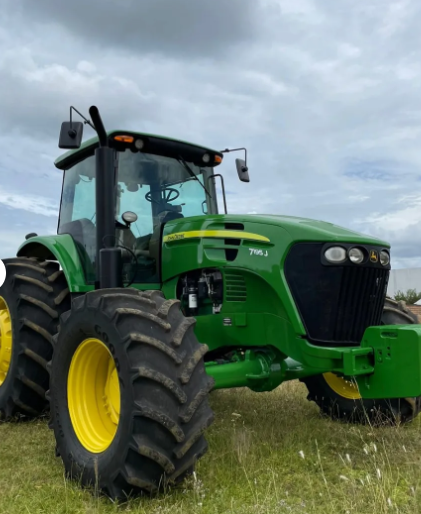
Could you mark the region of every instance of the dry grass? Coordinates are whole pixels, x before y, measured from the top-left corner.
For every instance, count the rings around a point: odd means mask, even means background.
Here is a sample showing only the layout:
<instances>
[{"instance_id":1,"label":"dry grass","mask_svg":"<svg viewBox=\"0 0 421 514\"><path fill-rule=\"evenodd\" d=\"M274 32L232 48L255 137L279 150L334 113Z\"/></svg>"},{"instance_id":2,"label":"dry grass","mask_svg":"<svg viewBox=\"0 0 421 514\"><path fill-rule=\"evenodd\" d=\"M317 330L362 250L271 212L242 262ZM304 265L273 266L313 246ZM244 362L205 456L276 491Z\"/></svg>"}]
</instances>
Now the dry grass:
<instances>
[{"instance_id":1,"label":"dry grass","mask_svg":"<svg viewBox=\"0 0 421 514\"><path fill-rule=\"evenodd\" d=\"M54 440L44 421L0 425L0 513L105 513L120 512L172 514L206 513L243 514L299 513L348 514L421 513L421 436L421 418L406 427L372 429L368 427L347 425L320 418L317 408L306 400L306 391L304 385L294 382L284 384L274 392L259 394L244 390L214 392L211 397L217 420L208 433L210 451L199 463L196 475L179 489L156 499L136 499L118 507L105 498L95 498L91 493L64 479L61 461L54 456Z\"/></svg>"}]
</instances>

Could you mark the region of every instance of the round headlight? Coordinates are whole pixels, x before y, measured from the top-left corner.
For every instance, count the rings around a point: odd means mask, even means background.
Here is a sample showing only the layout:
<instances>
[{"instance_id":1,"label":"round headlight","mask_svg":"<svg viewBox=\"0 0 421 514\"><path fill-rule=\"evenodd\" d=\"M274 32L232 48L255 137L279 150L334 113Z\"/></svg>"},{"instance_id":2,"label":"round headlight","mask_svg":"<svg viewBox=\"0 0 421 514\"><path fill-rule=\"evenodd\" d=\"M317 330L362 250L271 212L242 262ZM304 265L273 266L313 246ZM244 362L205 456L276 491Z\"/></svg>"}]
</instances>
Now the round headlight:
<instances>
[{"instance_id":1,"label":"round headlight","mask_svg":"<svg viewBox=\"0 0 421 514\"><path fill-rule=\"evenodd\" d=\"M380 252L380 262L383 266L387 266L390 262L390 257L388 252L384 250Z\"/></svg>"},{"instance_id":2,"label":"round headlight","mask_svg":"<svg viewBox=\"0 0 421 514\"><path fill-rule=\"evenodd\" d=\"M346 259L346 251L344 248L340 247L330 247L325 251L324 255L327 261L331 263L340 263L345 261Z\"/></svg>"},{"instance_id":3,"label":"round headlight","mask_svg":"<svg viewBox=\"0 0 421 514\"><path fill-rule=\"evenodd\" d=\"M348 253L349 258L352 263L358 264L362 263L364 259L364 254L362 250L358 248L351 248Z\"/></svg>"},{"instance_id":4,"label":"round headlight","mask_svg":"<svg viewBox=\"0 0 421 514\"><path fill-rule=\"evenodd\" d=\"M139 150L141 150L142 149L144 145L144 141L141 139L137 139L135 142L135 147Z\"/></svg>"},{"instance_id":5,"label":"round headlight","mask_svg":"<svg viewBox=\"0 0 421 514\"><path fill-rule=\"evenodd\" d=\"M210 162L210 155L207 153L205 153L202 158L203 160L203 162L208 163Z\"/></svg>"}]
</instances>

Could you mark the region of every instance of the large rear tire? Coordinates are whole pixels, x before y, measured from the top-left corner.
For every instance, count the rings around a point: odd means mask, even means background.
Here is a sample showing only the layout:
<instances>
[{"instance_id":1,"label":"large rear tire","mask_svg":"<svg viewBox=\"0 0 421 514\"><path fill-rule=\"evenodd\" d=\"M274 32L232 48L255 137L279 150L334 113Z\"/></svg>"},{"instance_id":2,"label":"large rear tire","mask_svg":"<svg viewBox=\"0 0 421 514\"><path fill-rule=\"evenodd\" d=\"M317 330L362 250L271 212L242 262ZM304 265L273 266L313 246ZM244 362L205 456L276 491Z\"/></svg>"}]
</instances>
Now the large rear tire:
<instances>
[{"instance_id":1,"label":"large rear tire","mask_svg":"<svg viewBox=\"0 0 421 514\"><path fill-rule=\"evenodd\" d=\"M46 367L52 353L52 337L57 331L59 316L70 307L70 295L64 275L57 263L21 257L5 259L6 279L0 290L0 417L5 420L20 415L30 418L40 415L48 405L45 398L45 392L48 387L49 376Z\"/></svg>"},{"instance_id":2,"label":"large rear tire","mask_svg":"<svg viewBox=\"0 0 421 514\"><path fill-rule=\"evenodd\" d=\"M169 483L177 483L193 470L196 462L208 449L204 433L213 421L213 415L208 402L208 395L215 381L205 373L203 357L208 349L206 345L199 344L194 333L195 319L183 317L178 300L166 300L160 291L141 292L131 288L92 291L74 300L71 311L62 315L59 333L55 338L53 358L49 366L51 373L50 383L51 423L56 438L58 453L62 458L67 475L80 481L83 486L94 486L115 500L124 498L131 493L157 492Z\"/></svg>"},{"instance_id":3,"label":"large rear tire","mask_svg":"<svg viewBox=\"0 0 421 514\"><path fill-rule=\"evenodd\" d=\"M316 403L319 407L322 414L334 419L341 419L345 421L364 424L369 423L374 425L386 423L405 423L414 419L419 413L421 409L421 397L411 398L372 400L363 400L360 395L355 383L347 380L332 373L324 373L326 374L309 377L301 380L306 384L309 393L307 399ZM386 297L382 318L382 325L407 324L419 324L418 317L407 308L405 302L398 302Z\"/></svg>"}]
</instances>

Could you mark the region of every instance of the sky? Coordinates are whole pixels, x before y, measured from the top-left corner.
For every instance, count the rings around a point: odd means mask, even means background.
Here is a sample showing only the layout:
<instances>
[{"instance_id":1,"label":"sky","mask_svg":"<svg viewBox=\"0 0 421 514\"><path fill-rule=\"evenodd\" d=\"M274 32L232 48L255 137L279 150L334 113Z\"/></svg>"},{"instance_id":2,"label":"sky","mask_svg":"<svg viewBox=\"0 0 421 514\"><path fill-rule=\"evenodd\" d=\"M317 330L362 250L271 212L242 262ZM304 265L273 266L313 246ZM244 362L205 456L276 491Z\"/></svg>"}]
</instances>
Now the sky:
<instances>
[{"instance_id":1,"label":"sky","mask_svg":"<svg viewBox=\"0 0 421 514\"><path fill-rule=\"evenodd\" d=\"M90 104L98 106L107 127L144 131L191 141L214 148L247 147L251 183L238 182L234 154L227 154L220 169L225 178L229 212L294 215L327 221L387 240L392 244L392 268L421 267L421 14L421 3L416 1L369 0L362 2L327 0L141 0L71 0L3 0L0 15L0 234L0 259L14 256L26 233L56 234L62 175L52 163L62 152L58 147L60 124L67 119L70 104L87 113ZM87 126L84 138L94 135Z\"/></svg>"}]
</instances>

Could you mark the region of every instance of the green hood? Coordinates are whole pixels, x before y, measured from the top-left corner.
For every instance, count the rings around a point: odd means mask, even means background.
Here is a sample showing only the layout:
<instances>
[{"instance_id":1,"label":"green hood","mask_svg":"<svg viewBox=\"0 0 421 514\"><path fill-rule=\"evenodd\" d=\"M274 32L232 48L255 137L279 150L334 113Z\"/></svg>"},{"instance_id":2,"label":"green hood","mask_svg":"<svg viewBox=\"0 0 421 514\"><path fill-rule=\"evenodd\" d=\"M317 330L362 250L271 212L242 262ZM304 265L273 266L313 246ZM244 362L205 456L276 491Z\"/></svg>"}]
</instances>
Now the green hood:
<instances>
[{"instance_id":1,"label":"green hood","mask_svg":"<svg viewBox=\"0 0 421 514\"><path fill-rule=\"evenodd\" d=\"M390 244L386 241L375 238L365 234L350 230L332 223L304 218L299 217L276 215L248 215L243 217L255 222L274 225L282 227L292 236L294 240L301 240L305 239L312 240L316 239L321 240L347 241L352 242L370 244L376 244L390 248Z\"/></svg>"},{"instance_id":2,"label":"green hood","mask_svg":"<svg viewBox=\"0 0 421 514\"><path fill-rule=\"evenodd\" d=\"M197 217L185 218L190 223L194 223L199 222L204 229L207 226L223 222L242 223L247 226L246 230L252 230L259 233L259 229L257 225L266 225L270 231L269 226L282 228L289 234L293 241L324 241L326 242L333 241L377 245L390 249L390 244L385 241L338 226L332 223L304 218L290 216L274 215L258 215L229 214L225 215L210 215L206 217L206 222L203 224L203 217ZM173 221L168 224L172 225Z\"/></svg>"}]
</instances>

